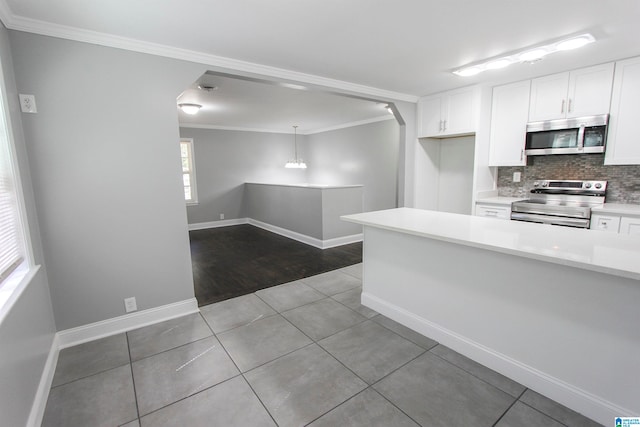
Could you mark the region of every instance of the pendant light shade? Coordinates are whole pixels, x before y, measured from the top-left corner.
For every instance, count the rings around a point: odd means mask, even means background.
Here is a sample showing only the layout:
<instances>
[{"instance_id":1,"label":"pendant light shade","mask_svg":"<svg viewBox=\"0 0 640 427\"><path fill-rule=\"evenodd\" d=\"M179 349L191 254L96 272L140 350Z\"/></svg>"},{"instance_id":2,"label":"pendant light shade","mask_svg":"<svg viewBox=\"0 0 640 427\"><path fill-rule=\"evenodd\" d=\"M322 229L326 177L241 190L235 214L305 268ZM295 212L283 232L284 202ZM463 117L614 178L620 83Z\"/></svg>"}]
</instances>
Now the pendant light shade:
<instances>
[{"instance_id":1,"label":"pendant light shade","mask_svg":"<svg viewBox=\"0 0 640 427\"><path fill-rule=\"evenodd\" d=\"M285 164L285 168L307 169L306 163L300 158L298 158L297 147L297 125L294 125L294 158L290 160Z\"/></svg>"}]
</instances>

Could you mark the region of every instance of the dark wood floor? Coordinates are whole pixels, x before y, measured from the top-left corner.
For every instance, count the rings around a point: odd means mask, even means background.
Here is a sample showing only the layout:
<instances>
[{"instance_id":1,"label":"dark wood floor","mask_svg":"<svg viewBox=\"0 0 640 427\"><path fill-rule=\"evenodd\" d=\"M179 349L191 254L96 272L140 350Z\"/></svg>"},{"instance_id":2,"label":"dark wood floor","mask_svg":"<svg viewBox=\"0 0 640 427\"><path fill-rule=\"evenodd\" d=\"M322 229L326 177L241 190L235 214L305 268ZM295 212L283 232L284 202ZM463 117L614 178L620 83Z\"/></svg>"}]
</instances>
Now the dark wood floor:
<instances>
[{"instance_id":1,"label":"dark wood floor","mask_svg":"<svg viewBox=\"0 0 640 427\"><path fill-rule=\"evenodd\" d=\"M200 306L251 293L261 289L296 280L362 262L362 243L355 243L322 250L250 225L238 225L234 226L190 231L190 241L196 297Z\"/></svg>"}]
</instances>

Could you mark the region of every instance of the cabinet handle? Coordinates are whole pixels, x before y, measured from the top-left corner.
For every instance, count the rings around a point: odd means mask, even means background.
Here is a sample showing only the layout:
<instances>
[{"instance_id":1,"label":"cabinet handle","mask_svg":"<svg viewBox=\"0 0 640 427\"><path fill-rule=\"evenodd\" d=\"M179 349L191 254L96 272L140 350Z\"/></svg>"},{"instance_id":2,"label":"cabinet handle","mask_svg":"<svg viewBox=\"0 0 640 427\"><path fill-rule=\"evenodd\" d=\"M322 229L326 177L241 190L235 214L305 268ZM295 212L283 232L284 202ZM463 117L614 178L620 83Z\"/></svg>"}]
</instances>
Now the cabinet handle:
<instances>
[{"instance_id":1,"label":"cabinet handle","mask_svg":"<svg viewBox=\"0 0 640 427\"><path fill-rule=\"evenodd\" d=\"M520 160L521 161L523 161L524 153L524 149L521 149Z\"/></svg>"},{"instance_id":2,"label":"cabinet handle","mask_svg":"<svg viewBox=\"0 0 640 427\"><path fill-rule=\"evenodd\" d=\"M572 110L572 101L570 98L568 101L568 112L570 113Z\"/></svg>"},{"instance_id":3,"label":"cabinet handle","mask_svg":"<svg viewBox=\"0 0 640 427\"><path fill-rule=\"evenodd\" d=\"M561 113L564 113L565 105L565 101L563 98L561 105Z\"/></svg>"},{"instance_id":4,"label":"cabinet handle","mask_svg":"<svg viewBox=\"0 0 640 427\"><path fill-rule=\"evenodd\" d=\"M446 131L447 127L447 120L443 120L443 131Z\"/></svg>"},{"instance_id":5,"label":"cabinet handle","mask_svg":"<svg viewBox=\"0 0 640 427\"><path fill-rule=\"evenodd\" d=\"M486 210L485 212L486 216L496 216L498 215L498 211Z\"/></svg>"}]
</instances>

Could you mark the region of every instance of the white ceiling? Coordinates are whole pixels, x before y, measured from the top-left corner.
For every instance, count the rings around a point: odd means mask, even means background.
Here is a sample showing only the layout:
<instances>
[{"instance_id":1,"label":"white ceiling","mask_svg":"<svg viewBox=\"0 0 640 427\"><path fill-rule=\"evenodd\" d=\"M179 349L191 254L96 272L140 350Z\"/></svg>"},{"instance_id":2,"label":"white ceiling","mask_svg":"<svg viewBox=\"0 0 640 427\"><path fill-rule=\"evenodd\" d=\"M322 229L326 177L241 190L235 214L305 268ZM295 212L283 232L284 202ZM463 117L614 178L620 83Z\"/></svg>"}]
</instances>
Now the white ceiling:
<instances>
[{"instance_id":1,"label":"white ceiling","mask_svg":"<svg viewBox=\"0 0 640 427\"><path fill-rule=\"evenodd\" d=\"M284 84L278 84L250 79L226 76L208 72L195 82L178 97L178 103L195 103L203 106L197 115L189 115L179 110L179 119L182 126L293 133L293 124L298 126L297 133L306 134L329 130L350 125L394 118L385 108L387 103L342 96L327 92ZM212 91L202 90L197 87L202 84L215 87Z\"/></svg>"},{"instance_id":2,"label":"white ceiling","mask_svg":"<svg viewBox=\"0 0 640 427\"><path fill-rule=\"evenodd\" d=\"M640 55L640 0L403 0L391 1L369 0L208 0L182 0L178 1L134 0L89 1L83 0L0 0L0 17L8 28L195 60L230 70L234 69L304 82L314 82L331 87L352 89L382 99L408 99L445 90L487 81L514 81L633 56ZM590 31L599 41L579 50L554 54L535 64L519 64L465 78L453 75L450 71L464 65L565 36ZM328 122L312 124L307 128L331 126ZM336 97L336 105L352 101ZM269 91L278 87L262 88Z\"/></svg>"}]
</instances>

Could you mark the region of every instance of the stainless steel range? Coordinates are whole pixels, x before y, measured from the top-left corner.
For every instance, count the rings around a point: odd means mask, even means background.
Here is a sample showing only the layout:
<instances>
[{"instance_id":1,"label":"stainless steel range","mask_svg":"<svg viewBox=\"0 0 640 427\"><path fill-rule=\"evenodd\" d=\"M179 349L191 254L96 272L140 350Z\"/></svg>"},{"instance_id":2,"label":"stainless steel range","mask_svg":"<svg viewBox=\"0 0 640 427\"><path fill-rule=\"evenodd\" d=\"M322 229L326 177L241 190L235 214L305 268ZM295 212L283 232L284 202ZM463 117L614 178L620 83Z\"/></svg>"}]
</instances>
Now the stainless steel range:
<instances>
[{"instance_id":1,"label":"stainless steel range","mask_svg":"<svg viewBox=\"0 0 640 427\"><path fill-rule=\"evenodd\" d=\"M511 210L511 220L541 223L581 228L590 228L591 208L604 205L607 181L555 180L539 180L534 182L534 186L531 190L530 199L513 202Z\"/></svg>"}]
</instances>

